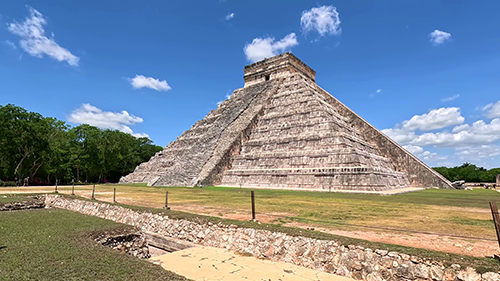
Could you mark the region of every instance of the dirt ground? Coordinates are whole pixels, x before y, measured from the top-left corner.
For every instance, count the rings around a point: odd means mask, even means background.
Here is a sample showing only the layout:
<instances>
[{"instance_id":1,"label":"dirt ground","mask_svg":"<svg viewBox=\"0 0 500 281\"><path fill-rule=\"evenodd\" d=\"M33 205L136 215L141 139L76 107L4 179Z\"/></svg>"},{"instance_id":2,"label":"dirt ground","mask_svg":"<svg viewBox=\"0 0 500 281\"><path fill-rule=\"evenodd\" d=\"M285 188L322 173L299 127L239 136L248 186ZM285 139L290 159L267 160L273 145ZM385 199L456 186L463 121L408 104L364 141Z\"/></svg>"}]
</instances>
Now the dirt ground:
<instances>
[{"instance_id":1,"label":"dirt ground","mask_svg":"<svg viewBox=\"0 0 500 281\"><path fill-rule=\"evenodd\" d=\"M317 231L343 236L377 242L386 243L445 252L481 257L492 256L500 253L498 241L467 239L463 239L455 237L416 233L406 234L408 233L395 232L360 230L339 230L328 228L316 227L312 225L303 223L291 222L282 225L292 227L299 227L305 229L313 229ZM262 222L270 222L276 219L276 215L287 215L283 214L272 214L268 215L262 214L258 214L258 220ZM248 220L248 214L229 214L222 217L224 218L238 220ZM196 207L192 207L187 211L197 213ZM213 216L218 216L215 214L209 214Z\"/></svg>"}]
</instances>

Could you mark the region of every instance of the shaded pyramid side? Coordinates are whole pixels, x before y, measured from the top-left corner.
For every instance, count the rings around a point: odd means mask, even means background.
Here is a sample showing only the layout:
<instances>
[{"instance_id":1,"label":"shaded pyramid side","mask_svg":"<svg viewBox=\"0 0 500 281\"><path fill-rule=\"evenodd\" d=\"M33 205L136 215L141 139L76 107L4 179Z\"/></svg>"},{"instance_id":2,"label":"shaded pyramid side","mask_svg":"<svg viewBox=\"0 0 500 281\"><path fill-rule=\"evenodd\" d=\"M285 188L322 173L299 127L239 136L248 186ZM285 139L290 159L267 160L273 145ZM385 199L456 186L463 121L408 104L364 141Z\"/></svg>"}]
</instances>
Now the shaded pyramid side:
<instances>
[{"instance_id":1,"label":"shaded pyramid side","mask_svg":"<svg viewBox=\"0 0 500 281\"><path fill-rule=\"evenodd\" d=\"M305 78L302 74L295 73L288 76L280 86L277 92L271 96L256 124L251 129L248 140L242 145L240 153L234 156L231 168L224 172L221 184L228 186L267 187L291 188L317 190L333 189L342 190L385 190L409 187L409 182L405 173L396 171L390 159L381 155L376 147L363 138L349 123L348 119L337 112L315 88L315 83Z\"/></svg>"},{"instance_id":2,"label":"shaded pyramid side","mask_svg":"<svg viewBox=\"0 0 500 281\"><path fill-rule=\"evenodd\" d=\"M221 164L221 158L225 156L226 150L231 149L233 143L240 143L235 139L241 136L241 132L246 128L243 121L235 122L240 126L230 125L243 114L251 121L251 114L258 106L265 94L273 91L282 80L273 80L236 90L230 98L222 103L217 109L213 110L203 119L197 122L188 130L155 155L147 162L141 164L130 174L121 178L120 183L145 182L149 185L168 186L194 186L204 179L199 177L202 170L205 177L214 176L212 171L215 167L210 168L205 166L209 161Z\"/></svg>"}]
</instances>

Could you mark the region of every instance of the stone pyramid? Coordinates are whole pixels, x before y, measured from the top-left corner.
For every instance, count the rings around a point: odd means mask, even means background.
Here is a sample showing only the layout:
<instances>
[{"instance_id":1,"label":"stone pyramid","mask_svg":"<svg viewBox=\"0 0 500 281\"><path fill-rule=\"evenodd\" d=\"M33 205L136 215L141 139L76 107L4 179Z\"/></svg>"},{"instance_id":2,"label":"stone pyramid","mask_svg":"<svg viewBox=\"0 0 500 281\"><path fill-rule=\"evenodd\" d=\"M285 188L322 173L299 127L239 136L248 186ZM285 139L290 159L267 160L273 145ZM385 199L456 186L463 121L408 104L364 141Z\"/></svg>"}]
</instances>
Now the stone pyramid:
<instances>
[{"instance_id":1,"label":"stone pyramid","mask_svg":"<svg viewBox=\"0 0 500 281\"><path fill-rule=\"evenodd\" d=\"M381 191L411 187L427 187L451 188L450 182L359 116L315 83L315 71L289 52L246 66L244 73L245 86L235 91L230 97L148 161L138 166L135 171L121 179L121 183L146 182L151 186L207 186L211 185L312 190L340 190Z\"/></svg>"}]
</instances>

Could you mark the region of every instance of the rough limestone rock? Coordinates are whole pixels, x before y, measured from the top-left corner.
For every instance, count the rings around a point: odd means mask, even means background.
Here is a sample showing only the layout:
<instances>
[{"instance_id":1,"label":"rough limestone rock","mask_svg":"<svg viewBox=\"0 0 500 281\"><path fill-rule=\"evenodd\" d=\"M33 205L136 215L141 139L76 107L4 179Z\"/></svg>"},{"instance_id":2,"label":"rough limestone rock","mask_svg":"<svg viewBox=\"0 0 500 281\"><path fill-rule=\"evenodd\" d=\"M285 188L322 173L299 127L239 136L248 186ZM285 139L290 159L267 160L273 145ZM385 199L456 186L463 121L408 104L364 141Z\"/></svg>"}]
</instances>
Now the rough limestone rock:
<instances>
[{"instance_id":1,"label":"rough limestone rock","mask_svg":"<svg viewBox=\"0 0 500 281\"><path fill-rule=\"evenodd\" d=\"M456 189L465 189L465 181L461 180L462 181L456 181L452 183L452 187Z\"/></svg>"},{"instance_id":2,"label":"rough limestone rock","mask_svg":"<svg viewBox=\"0 0 500 281\"><path fill-rule=\"evenodd\" d=\"M481 279L481 275L478 273L477 273L475 269L469 267L464 270L462 270L458 273L457 278L458 280L463 281L480 281Z\"/></svg>"},{"instance_id":3,"label":"rough limestone rock","mask_svg":"<svg viewBox=\"0 0 500 281\"><path fill-rule=\"evenodd\" d=\"M245 67L245 86L235 91L231 97L154 156L147 162L141 164L130 174L120 179L121 183L144 182L156 186L205 186L212 185L317 190L346 190L379 191L412 187L423 187L452 188L450 182L375 128L315 83L315 71L289 52Z\"/></svg>"}]
</instances>

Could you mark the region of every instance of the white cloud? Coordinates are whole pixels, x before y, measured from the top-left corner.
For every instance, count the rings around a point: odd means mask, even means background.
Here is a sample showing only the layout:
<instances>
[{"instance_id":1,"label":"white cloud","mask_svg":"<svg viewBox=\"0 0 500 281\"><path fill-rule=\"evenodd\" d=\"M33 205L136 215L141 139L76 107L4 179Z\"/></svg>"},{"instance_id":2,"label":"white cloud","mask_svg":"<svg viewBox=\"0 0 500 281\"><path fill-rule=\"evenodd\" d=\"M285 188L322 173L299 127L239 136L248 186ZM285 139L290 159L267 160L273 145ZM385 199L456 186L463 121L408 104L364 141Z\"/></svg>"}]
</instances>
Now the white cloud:
<instances>
[{"instance_id":1,"label":"white cloud","mask_svg":"<svg viewBox=\"0 0 500 281\"><path fill-rule=\"evenodd\" d=\"M12 48L13 49L17 49L17 47L14 43L9 40L5 40L4 43L6 45Z\"/></svg>"},{"instance_id":2,"label":"white cloud","mask_svg":"<svg viewBox=\"0 0 500 281\"><path fill-rule=\"evenodd\" d=\"M78 124L87 124L101 128L105 129L109 129L118 130L132 135L138 137L145 137L149 138L148 134L140 133L134 133L132 129L128 126L138 123L142 123L143 119L130 114L126 111L118 112L111 112L103 111L96 107L89 104L84 104L79 108L75 109L68 118L68 121Z\"/></svg>"},{"instance_id":3,"label":"white cloud","mask_svg":"<svg viewBox=\"0 0 500 281\"><path fill-rule=\"evenodd\" d=\"M478 146L469 146L456 149L459 151L455 154L463 161L480 161L487 158L492 158L500 156L500 146L494 145L482 145Z\"/></svg>"},{"instance_id":4,"label":"white cloud","mask_svg":"<svg viewBox=\"0 0 500 281\"><path fill-rule=\"evenodd\" d=\"M446 108L441 108L432 110L428 113L420 115L415 115L409 120L404 121L402 124L402 130L409 130L413 131L419 129L423 131L428 131L437 129L441 129L449 126L461 124L465 121L465 118L461 116L460 109L456 107L450 107Z\"/></svg>"},{"instance_id":5,"label":"white cloud","mask_svg":"<svg viewBox=\"0 0 500 281\"><path fill-rule=\"evenodd\" d=\"M372 93L368 96L372 97L375 97L376 95L377 94L381 92L381 89L378 89L374 92L376 93Z\"/></svg>"},{"instance_id":6,"label":"white cloud","mask_svg":"<svg viewBox=\"0 0 500 281\"><path fill-rule=\"evenodd\" d=\"M431 38L430 41L431 41L433 45L438 45L443 44L443 43L451 38L451 34L443 31L438 30L434 30L433 32L429 34L430 38Z\"/></svg>"},{"instance_id":7,"label":"white cloud","mask_svg":"<svg viewBox=\"0 0 500 281\"><path fill-rule=\"evenodd\" d=\"M412 131L408 131L397 128L393 128L391 129L386 129L382 130L382 132L392 139L400 144L409 144L412 140L416 138L418 136Z\"/></svg>"},{"instance_id":8,"label":"white cloud","mask_svg":"<svg viewBox=\"0 0 500 281\"><path fill-rule=\"evenodd\" d=\"M452 131L454 133L461 132L465 131L474 134L481 134L496 135L498 134L500 138L500 118L496 118L491 120L492 121L488 124L483 121L484 120L479 120L473 123L472 126L468 124L465 124L460 126L456 126Z\"/></svg>"},{"instance_id":9,"label":"white cloud","mask_svg":"<svg viewBox=\"0 0 500 281\"><path fill-rule=\"evenodd\" d=\"M483 111L485 111L488 118L496 118L500 117L500 99L498 102L489 104L484 107L483 106Z\"/></svg>"},{"instance_id":10,"label":"white cloud","mask_svg":"<svg viewBox=\"0 0 500 281\"><path fill-rule=\"evenodd\" d=\"M228 20L230 20L234 18L235 14L233 13L229 13L231 14L226 15L225 19Z\"/></svg>"},{"instance_id":11,"label":"white cloud","mask_svg":"<svg viewBox=\"0 0 500 281\"><path fill-rule=\"evenodd\" d=\"M469 145L476 145L487 144L492 143L500 139L500 135L488 134L476 134L466 131L463 131L455 133L444 132L432 133L428 133L416 136L414 139L409 142L411 144L424 146L428 145L432 145L436 147L461 147Z\"/></svg>"},{"instance_id":12,"label":"white cloud","mask_svg":"<svg viewBox=\"0 0 500 281\"><path fill-rule=\"evenodd\" d=\"M79 57L75 56L68 50L58 45L54 39L54 33L50 39L45 35L45 31L43 25L48 24L42 14L33 8L29 6L30 16L26 18L24 22L20 23L15 22L8 24L8 30L13 34L22 38L19 42L22 49L31 55L37 57L42 58L44 54L53 58L59 61L66 61L69 65L78 66L79 62Z\"/></svg>"},{"instance_id":13,"label":"white cloud","mask_svg":"<svg viewBox=\"0 0 500 281\"><path fill-rule=\"evenodd\" d=\"M425 150L424 146L433 146L439 148L454 148L457 152L454 159L464 161L474 161L485 158L498 157L498 150L500 147L496 144L500 139L500 118L494 118L488 123L483 120L479 120L471 124L462 124L464 120L460 113L460 109L453 107L431 110L428 114L416 115L409 120L403 121L401 125L396 125L394 128L382 130L382 132L403 146L409 151L424 161L434 161L443 160L448 156L442 156ZM451 132L447 130L417 134L416 130L426 131L442 129L452 125L457 125L452 128ZM495 105L489 105L483 109L487 111L493 109Z\"/></svg>"},{"instance_id":14,"label":"white cloud","mask_svg":"<svg viewBox=\"0 0 500 281\"><path fill-rule=\"evenodd\" d=\"M424 152L424 149L422 147L418 146L411 145L407 145L402 147L404 148L410 152L411 153L415 155L420 154Z\"/></svg>"},{"instance_id":15,"label":"white cloud","mask_svg":"<svg viewBox=\"0 0 500 281\"><path fill-rule=\"evenodd\" d=\"M301 21L302 30L304 34L306 34L312 31L316 31L320 36L331 35L337 35L341 34L340 22L339 14L334 6L323 6L319 7L315 7L310 10L306 10L302 12Z\"/></svg>"},{"instance_id":16,"label":"white cloud","mask_svg":"<svg viewBox=\"0 0 500 281\"><path fill-rule=\"evenodd\" d=\"M413 131L395 128L382 130L383 134L384 133L397 142L403 145L426 146L431 145L437 147L449 147L456 148L473 145L481 145L490 144L499 140L500 140L500 119L494 119L488 124L481 120L474 122L472 125L466 124L454 127L451 133L449 132L426 133L421 135L418 135Z\"/></svg>"},{"instance_id":17,"label":"white cloud","mask_svg":"<svg viewBox=\"0 0 500 281\"><path fill-rule=\"evenodd\" d=\"M447 156L440 156L436 153L431 152L429 151L425 151L422 147L418 146L411 145L402 146L404 147L404 148L414 155L421 159L425 161L439 161L444 160L448 158Z\"/></svg>"},{"instance_id":18,"label":"white cloud","mask_svg":"<svg viewBox=\"0 0 500 281\"><path fill-rule=\"evenodd\" d=\"M454 100L458 98L459 98L460 95L458 94L455 95L450 97L442 98L441 101L444 102L449 102Z\"/></svg>"},{"instance_id":19,"label":"white cloud","mask_svg":"<svg viewBox=\"0 0 500 281\"><path fill-rule=\"evenodd\" d=\"M144 87L156 90L157 91L167 91L171 89L166 80L161 81L157 79L150 77L146 77L142 75L137 75L133 78L129 79L129 80L131 84L134 88L144 88Z\"/></svg>"},{"instance_id":20,"label":"white cloud","mask_svg":"<svg viewBox=\"0 0 500 281\"><path fill-rule=\"evenodd\" d=\"M244 48L244 52L248 61L254 62L277 55L280 53L285 51L298 44L295 33L290 33L280 40L276 42L275 38L271 37L261 38L257 38L253 39L252 43L246 44Z\"/></svg>"}]
</instances>

